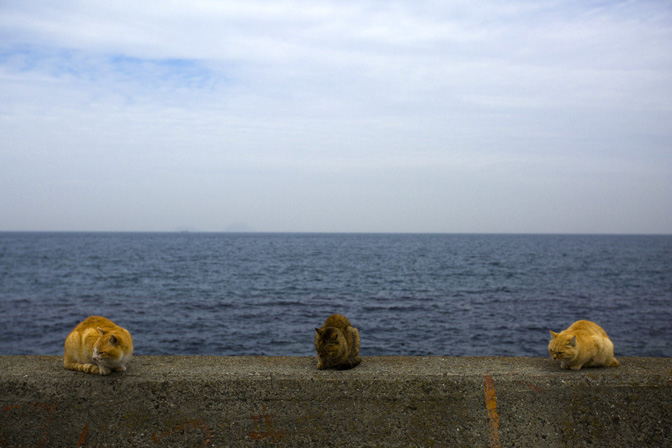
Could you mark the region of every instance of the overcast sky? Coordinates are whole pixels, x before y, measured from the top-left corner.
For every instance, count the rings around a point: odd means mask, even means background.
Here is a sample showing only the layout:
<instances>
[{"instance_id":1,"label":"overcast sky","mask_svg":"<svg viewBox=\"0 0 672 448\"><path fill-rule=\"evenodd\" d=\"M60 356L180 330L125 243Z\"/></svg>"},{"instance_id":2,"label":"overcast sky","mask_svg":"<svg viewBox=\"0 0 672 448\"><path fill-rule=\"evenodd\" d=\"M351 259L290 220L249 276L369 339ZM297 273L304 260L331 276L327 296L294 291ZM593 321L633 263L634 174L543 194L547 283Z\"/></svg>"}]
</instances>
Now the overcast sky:
<instances>
[{"instance_id":1,"label":"overcast sky","mask_svg":"<svg viewBox=\"0 0 672 448\"><path fill-rule=\"evenodd\" d=\"M373 232L672 233L672 2L668 1L332 1L200 1L65 1L1 0L0 5L0 230L119 231L228 230L242 223L257 231Z\"/></svg>"}]
</instances>

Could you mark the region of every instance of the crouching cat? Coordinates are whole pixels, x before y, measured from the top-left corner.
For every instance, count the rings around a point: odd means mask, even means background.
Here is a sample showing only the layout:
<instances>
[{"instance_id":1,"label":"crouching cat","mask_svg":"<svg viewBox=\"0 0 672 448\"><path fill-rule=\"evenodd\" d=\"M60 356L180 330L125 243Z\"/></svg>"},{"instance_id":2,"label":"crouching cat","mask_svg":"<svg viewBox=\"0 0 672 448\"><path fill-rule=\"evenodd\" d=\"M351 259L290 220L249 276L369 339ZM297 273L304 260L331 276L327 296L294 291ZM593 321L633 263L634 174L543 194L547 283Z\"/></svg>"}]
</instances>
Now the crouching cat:
<instances>
[{"instance_id":1,"label":"crouching cat","mask_svg":"<svg viewBox=\"0 0 672 448\"><path fill-rule=\"evenodd\" d=\"M562 369L578 370L584 367L615 367L620 365L613 355L614 346L604 330L596 323L585 320L579 320L560 333L550 331L551 337L548 347L549 354L556 360L560 360Z\"/></svg>"},{"instance_id":2,"label":"crouching cat","mask_svg":"<svg viewBox=\"0 0 672 448\"><path fill-rule=\"evenodd\" d=\"M125 371L132 354L133 346L131 335L127 330L100 316L90 316L75 327L67 337L65 343L64 365L65 369L103 375L108 375L113 371Z\"/></svg>"},{"instance_id":3,"label":"crouching cat","mask_svg":"<svg viewBox=\"0 0 672 448\"><path fill-rule=\"evenodd\" d=\"M316 332L314 341L318 359L317 368L321 370L329 368L346 369L352 368L360 364L361 360L359 353L360 340L358 330L352 326L347 318L340 314L331 314L326 320L321 328L315 328Z\"/></svg>"}]
</instances>

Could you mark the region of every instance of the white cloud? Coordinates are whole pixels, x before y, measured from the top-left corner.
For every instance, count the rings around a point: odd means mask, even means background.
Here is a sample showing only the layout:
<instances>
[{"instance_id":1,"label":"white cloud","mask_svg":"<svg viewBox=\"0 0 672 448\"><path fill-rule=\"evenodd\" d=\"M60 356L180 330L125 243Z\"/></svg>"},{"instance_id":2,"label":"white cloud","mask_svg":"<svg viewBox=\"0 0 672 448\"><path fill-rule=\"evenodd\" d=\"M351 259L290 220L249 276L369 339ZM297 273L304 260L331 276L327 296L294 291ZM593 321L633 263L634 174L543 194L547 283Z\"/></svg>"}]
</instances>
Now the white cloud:
<instances>
[{"instance_id":1,"label":"white cloud","mask_svg":"<svg viewBox=\"0 0 672 448\"><path fill-rule=\"evenodd\" d=\"M0 4L0 131L3 135L0 206L17 207L6 192L25 192L23 209L0 220L0 228L44 228L36 219L45 203L44 190L71 195L73 218L60 227L74 227L95 193L98 200L114 198L119 214L143 197L183 197L171 209L177 215L182 206L205 224L191 223L175 215L176 223L215 231L231 223L215 212L213 191L226 190L239 215L230 222L245 221L259 230L400 230L465 231L468 222L490 222L489 231L498 231L497 218L483 220L483 207L491 207L493 196L502 204L539 203L529 188L543 188L561 213L571 195L566 186L579 175L602 179L604 186L586 182L583 203L571 215L579 217L603 196L604 188L623 193L628 207L619 206L614 219L632 223L627 208L657 217L651 226L624 225L623 231L672 231L672 217L657 210L672 199L670 188L657 188L672 172L669 154L672 86L671 11L659 3L601 2L450 2L221 2L21 2ZM463 209L464 225L458 229L450 225L454 213L441 213L441 198L452 190L462 194L451 206ZM166 213L146 208L146 219L132 223L144 229L163 228ZM535 177L519 166L530 166L554 180L550 183L518 182L516 176ZM646 209L621 190L625 176L630 187L649 198ZM363 211L378 199L377 213L388 218L385 227ZM299 203L314 220L312 226L291 217ZM544 220L528 216L540 231L559 231ZM343 207L331 213L319 203L320 195ZM288 208L281 227L272 220ZM559 218L557 227L580 228ZM30 184L39 173L44 189ZM77 203L78 187L90 192ZM335 219L347 211L350 203L353 217ZM500 230L513 231L517 219ZM367 190L356 195L351 184ZM441 224L434 227L421 224L431 220ZM603 231L619 231L611 223ZM491 188L507 194L492 196Z\"/></svg>"}]
</instances>

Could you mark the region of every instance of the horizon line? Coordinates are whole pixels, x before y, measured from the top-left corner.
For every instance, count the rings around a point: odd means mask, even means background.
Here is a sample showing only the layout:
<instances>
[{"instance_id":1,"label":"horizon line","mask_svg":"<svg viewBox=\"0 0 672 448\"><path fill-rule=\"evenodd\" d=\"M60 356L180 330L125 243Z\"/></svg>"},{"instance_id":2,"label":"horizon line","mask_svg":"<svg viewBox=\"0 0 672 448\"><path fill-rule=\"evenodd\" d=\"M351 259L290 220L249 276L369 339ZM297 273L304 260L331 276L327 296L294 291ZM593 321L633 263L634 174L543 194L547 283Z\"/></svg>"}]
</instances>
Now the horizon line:
<instances>
[{"instance_id":1,"label":"horizon line","mask_svg":"<svg viewBox=\"0 0 672 448\"><path fill-rule=\"evenodd\" d=\"M460 232L398 231L259 231L255 230L237 231L229 231L225 230L213 231L189 230L0 230L0 234L5 233L32 233L93 234L187 234L234 234L263 235L276 234L339 235L500 235L541 236L545 235L568 236L672 236L672 233L650 233L592 232Z\"/></svg>"}]
</instances>

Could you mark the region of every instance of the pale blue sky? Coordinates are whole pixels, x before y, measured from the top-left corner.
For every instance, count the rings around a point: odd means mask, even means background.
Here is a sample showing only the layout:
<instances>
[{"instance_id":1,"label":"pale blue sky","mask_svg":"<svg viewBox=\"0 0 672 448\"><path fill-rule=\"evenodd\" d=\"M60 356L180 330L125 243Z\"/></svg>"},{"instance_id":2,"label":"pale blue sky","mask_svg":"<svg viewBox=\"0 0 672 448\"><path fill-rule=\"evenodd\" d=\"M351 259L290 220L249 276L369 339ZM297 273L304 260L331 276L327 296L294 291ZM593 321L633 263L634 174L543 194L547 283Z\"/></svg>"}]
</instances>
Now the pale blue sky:
<instances>
[{"instance_id":1,"label":"pale blue sky","mask_svg":"<svg viewBox=\"0 0 672 448\"><path fill-rule=\"evenodd\" d=\"M242 222L259 231L386 232L672 233L672 1L635 1L353 1L41 1L0 1L0 230L170 231L185 228L219 232Z\"/></svg>"}]
</instances>

